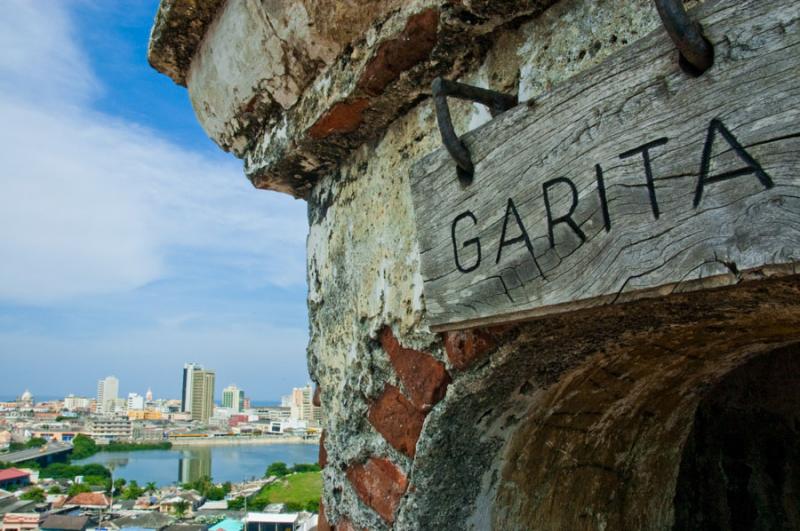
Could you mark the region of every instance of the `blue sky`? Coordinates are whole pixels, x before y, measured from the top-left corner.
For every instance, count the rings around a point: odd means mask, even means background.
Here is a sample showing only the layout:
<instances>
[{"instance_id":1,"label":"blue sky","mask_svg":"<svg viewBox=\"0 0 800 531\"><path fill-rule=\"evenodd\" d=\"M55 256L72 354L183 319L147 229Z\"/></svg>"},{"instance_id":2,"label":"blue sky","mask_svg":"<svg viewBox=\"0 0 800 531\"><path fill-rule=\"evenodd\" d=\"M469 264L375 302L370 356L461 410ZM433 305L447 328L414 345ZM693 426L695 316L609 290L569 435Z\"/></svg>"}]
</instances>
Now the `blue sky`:
<instances>
[{"instance_id":1,"label":"blue sky","mask_svg":"<svg viewBox=\"0 0 800 531\"><path fill-rule=\"evenodd\" d=\"M113 374L120 379L121 392L144 392L150 386L157 397L178 397L182 364L192 360L217 370L217 395L228 383L236 383L255 399L272 400L308 380L305 357L307 330L304 254L307 229L305 203L277 193L255 190L243 175L240 161L218 149L207 137L194 117L186 90L149 67L146 60L147 41L157 1L12 0L0 21L0 294L0 396L18 395L26 388L39 395L94 394L98 378Z\"/></svg>"}]
</instances>

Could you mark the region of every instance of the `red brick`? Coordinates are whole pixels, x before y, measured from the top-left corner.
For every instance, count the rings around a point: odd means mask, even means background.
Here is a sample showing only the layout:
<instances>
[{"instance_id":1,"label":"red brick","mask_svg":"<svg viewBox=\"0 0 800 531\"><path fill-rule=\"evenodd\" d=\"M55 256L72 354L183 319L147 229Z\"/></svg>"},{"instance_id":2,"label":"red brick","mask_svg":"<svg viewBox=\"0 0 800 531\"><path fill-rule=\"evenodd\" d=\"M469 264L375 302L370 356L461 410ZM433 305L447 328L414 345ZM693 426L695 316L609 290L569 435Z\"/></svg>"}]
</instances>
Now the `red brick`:
<instances>
[{"instance_id":1,"label":"red brick","mask_svg":"<svg viewBox=\"0 0 800 531\"><path fill-rule=\"evenodd\" d=\"M390 360L411 402L422 411L429 411L436 403L442 399L451 380L443 364L428 354L415 350L402 347L394 335L390 327L385 327L380 336L380 341Z\"/></svg>"},{"instance_id":2,"label":"red brick","mask_svg":"<svg viewBox=\"0 0 800 531\"><path fill-rule=\"evenodd\" d=\"M398 467L386 459L378 457L372 457L366 463L351 465L347 470L346 474L355 491L362 501L378 513L388 523L394 523L396 510L408 485L407 477Z\"/></svg>"},{"instance_id":3,"label":"red brick","mask_svg":"<svg viewBox=\"0 0 800 531\"><path fill-rule=\"evenodd\" d=\"M339 102L335 104L321 117L317 121L309 130L309 135L315 139L323 139L333 134L343 134L352 132L358 129L363 120L363 112L368 106L370 101L366 98L361 98L346 102Z\"/></svg>"},{"instance_id":4,"label":"red brick","mask_svg":"<svg viewBox=\"0 0 800 531\"><path fill-rule=\"evenodd\" d=\"M315 386L315 391L312 400L312 404L317 407L321 407L320 389L319 385Z\"/></svg>"},{"instance_id":5,"label":"red brick","mask_svg":"<svg viewBox=\"0 0 800 531\"><path fill-rule=\"evenodd\" d=\"M389 84L399 78L400 74L428 58L436 43L436 38L438 30L439 10L431 8L416 14L408 18L405 28L397 38L386 41L379 46L373 57L366 66L357 87L372 96L380 95Z\"/></svg>"},{"instance_id":6,"label":"red brick","mask_svg":"<svg viewBox=\"0 0 800 531\"><path fill-rule=\"evenodd\" d=\"M347 517L342 517L336 522L335 529L337 531L357 531L357 529L351 521Z\"/></svg>"},{"instance_id":7,"label":"red brick","mask_svg":"<svg viewBox=\"0 0 800 531\"><path fill-rule=\"evenodd\" d=\"M388 384L381 395L371 406L368 413L368 418L370 422L376 429L394 448L412 458L415 454L416 444L423 426L425 414L411 403L400 391L397 387Z\"/></svg>"},{"instance_id":8,"label":"red brick","mask_svg":"<svg viewBox=\"0 0 800 531\"><path fill-rule=\"evenodd\" d=\"M332 527L329 523L325 514L323 500L320 498L318 520L317 527L317 531L332 531Z\"/></svg>"},{"instance_id":9,"label":"red brick","mask_svg":"<svg viewBox=\"0 0 800 531\"><path fill-rule=\"evenodd\" d=\"M471 330L466 330L447 332L444 335L444 339L445 349L449 360L453 368L460 370L466 369L477 360L481 358L496 346L496 342L493 335L485 330L475 329Z\"/></svg>"},{"instance_id":10,"label":"red brick","mask_svg":"<svg viewBox=\"0 0 800 531\"><path fill-rule=\"evenodd\" d=\"M327 458L327 451L325 447L326 434L326 430L322 430L322 431L319 443L319 452L318 463L321 468L324 468L327 464L328 459Z\"/></svg>"}]
</instances>

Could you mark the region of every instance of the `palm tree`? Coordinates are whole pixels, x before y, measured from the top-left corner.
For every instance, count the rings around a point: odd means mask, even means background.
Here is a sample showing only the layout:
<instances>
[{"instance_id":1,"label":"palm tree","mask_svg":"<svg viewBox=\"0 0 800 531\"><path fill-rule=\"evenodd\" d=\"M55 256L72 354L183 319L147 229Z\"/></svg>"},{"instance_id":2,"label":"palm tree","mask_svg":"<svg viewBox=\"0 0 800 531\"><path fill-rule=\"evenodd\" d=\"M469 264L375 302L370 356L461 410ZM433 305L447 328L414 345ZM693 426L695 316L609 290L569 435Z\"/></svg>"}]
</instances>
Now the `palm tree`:
<instances>
[{"instance_id":1,"label":"palm tree","mask_svg":"<svg viewBox=\"0 0 800 531\"><path fill-rule=\"evenodd\" d=\"M179 500L174 504L174 508L176 516L180 519L182 519L186 513L189 505L186 500Z\"/></svg>"},{"instance_id":2,"label":"palm tree","mask_svg":"<svg viewBox=\"0 0 800 531\"><path fill-rule=\"evenodd\" d=\"M158 490L156 485L155 482L147 482L145 486L145 491L151 494Z\"/></svg>"}]
</instances>

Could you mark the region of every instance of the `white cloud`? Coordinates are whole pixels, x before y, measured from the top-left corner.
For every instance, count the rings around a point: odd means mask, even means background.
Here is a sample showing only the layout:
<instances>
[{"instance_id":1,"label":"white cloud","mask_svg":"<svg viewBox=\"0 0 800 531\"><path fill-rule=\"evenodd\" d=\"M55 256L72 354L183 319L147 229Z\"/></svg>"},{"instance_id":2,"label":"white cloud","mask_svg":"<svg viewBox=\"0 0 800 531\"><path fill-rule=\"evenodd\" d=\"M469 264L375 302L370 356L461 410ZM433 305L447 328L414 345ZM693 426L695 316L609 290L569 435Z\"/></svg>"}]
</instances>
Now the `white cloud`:
<instances>
[{"instance_id":1,"label":"white cloud","mask_svg":"<svg viewBox=\"0 0 800 531\"><path fill-rule=\"evenodd\" d=\"M0 140L0 300L40 304L81 296L127 291L165 277L175 265L170 258L182 251L208 252L255 283L289 285L304 283L304 240L307 229L304 204L286 196L253 190L236 163L220 162L182 148L146 128L92 111L88 104L101 88L76 42L63 3L21 0L6 7L0 30Z\"/></svg>"}]
</instances>

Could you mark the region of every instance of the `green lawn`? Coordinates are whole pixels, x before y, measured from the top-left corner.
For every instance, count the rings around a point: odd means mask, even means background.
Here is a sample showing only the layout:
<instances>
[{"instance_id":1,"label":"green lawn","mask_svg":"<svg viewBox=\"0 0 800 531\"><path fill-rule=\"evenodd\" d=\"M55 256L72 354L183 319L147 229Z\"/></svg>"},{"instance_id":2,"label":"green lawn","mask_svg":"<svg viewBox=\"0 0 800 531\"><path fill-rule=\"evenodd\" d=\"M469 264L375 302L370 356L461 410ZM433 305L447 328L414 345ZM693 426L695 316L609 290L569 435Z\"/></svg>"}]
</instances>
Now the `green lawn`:
<instances>
[{"instance_id":1,"label":"green lawn","mask_svg":"<svg viewBox=\"0 0 800 531\"><path fill-rule=\"evenodd\" d=\"M310 502L318 502L320 498L322 490L322 481L321 472L318 471L314 472L308 472L296 473L279 479L272 484L265 487L256 495L254 501L263 503L273 503L298 504L304 506Z\"/></svg>"}]
</instances>

